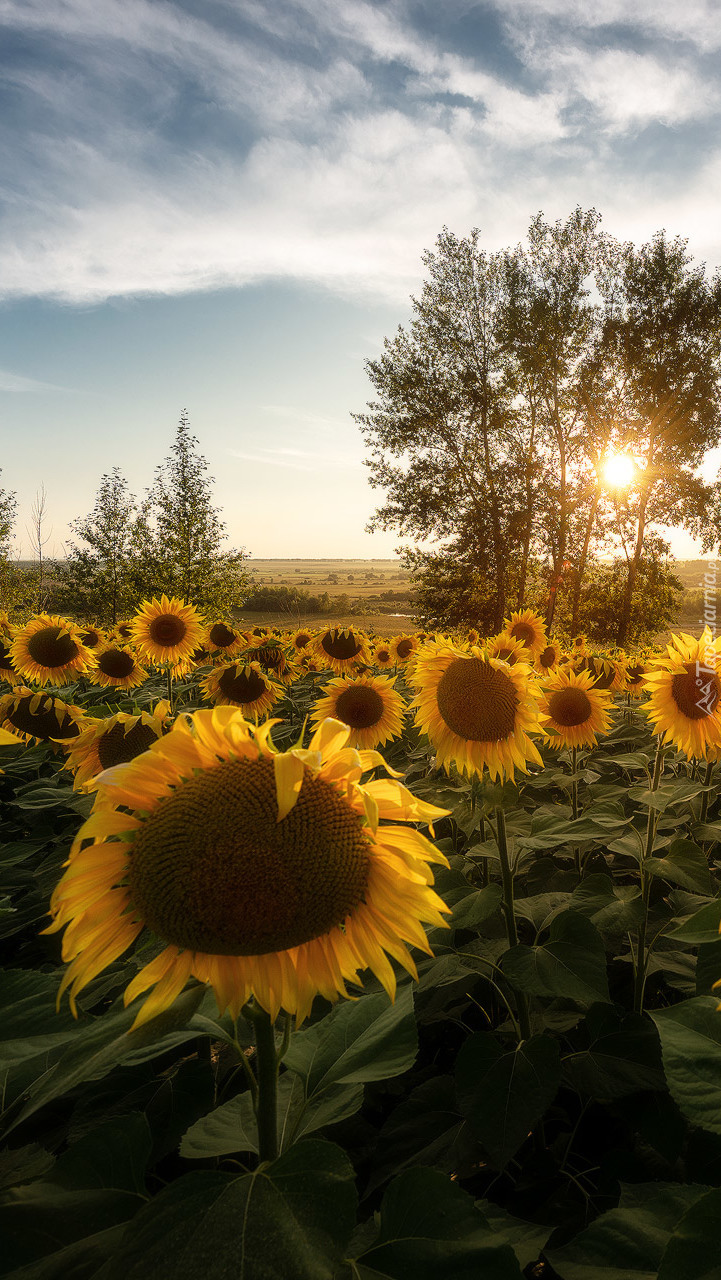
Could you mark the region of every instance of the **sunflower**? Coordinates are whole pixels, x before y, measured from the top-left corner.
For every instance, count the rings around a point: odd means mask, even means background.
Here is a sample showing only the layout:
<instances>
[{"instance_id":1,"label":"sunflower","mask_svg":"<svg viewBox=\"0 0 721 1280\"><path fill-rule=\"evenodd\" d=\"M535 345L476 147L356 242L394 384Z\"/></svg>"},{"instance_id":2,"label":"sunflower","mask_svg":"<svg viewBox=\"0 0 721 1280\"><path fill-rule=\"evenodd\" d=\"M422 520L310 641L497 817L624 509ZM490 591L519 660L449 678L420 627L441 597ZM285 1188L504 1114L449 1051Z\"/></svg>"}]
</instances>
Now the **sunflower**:
<instances>
[{"instance_id":1,"label":"sunflower","mask_svg":"<svg viewBox=\"0 0 721 1280\"><path fill-rule=\"evenodd\" d=\"M554 673L543 685L543 693L540 704L541 722L550 739L550 745L556 749L595 745L598 737L608 732L610 721L611 695L594 685L592 675L586 671L578 673L568 669Z\"/></svg>"},{"instance_id":2,"label":"sunflower","mask_svg":"<svg viewBox=\"0 0 721 1280\"><path fill-rule=\"evenodd\" d=\"M42 613L33 618L27 625L19 630L10 648L12 662L20 676L41 685L50 684L58 686L67 684L89 671L95 664L95 656L82 642L80 629L73 623L58 616Z\"/></svg>"},{"instance_id":3,"label":"sunflower","mask_svg":"<svg viewBox=\"0 0 721 1280\"><path fill-rule=\"evenodd\" d=\"M139 664L135 653L131 647L107 643L97 652L97 666L92 675L92 684L102 687L134 688L142 684L148 677L148 670Z\"/></svg>"},{"instance_id":4,"label":"sunflower","mask_svg":"<svg viewBox=\"0 0 721 1280\"><path fill-rule=\"evenodd\" d=\"M91 625L86 625L81 630L80 634L82 642L87 649L95 649L105 643L107 639L105 632L97 626Z\"/></svg>"},{"instance_id":5,"label":"sunflower","mask_svg":"<svg viewBox=\"0 0 721 1280\"><path fill-rule=\"evenodd\" d=\"M216 705L228 705L241 708L247 719L261 719L282 695L282 687L271 680L262 670L258 662L247 663L239 661L215 667L201 683L201 688L205 697Z\"/></svg>"},{"instance_id":6,"label":"sunflower","mask_svg":"<svg viewBox=\"0 0 721 1280\"><path fill-rule=\"evenodd\" d=\"M15 685L18 678L18 674L12 663L10 652L13 636L0 630L0 682L4 681Z\"/></svg>"},{"instance_id":7,"label":"sunflower","mask_svg":"<svg viewBox=\"0 0 721 1280\"><path fill-rule=\"evenodd\" d=\"M383 642L376 645L371 652L371 663L378 668L382 669L386 669L395 665L393 656L391 650L390 643Z\"/></svg>"},{"instance_id":8,"label":"sunflower","mask_svg":"<svg viewBox=\"0 0 721 1280\"><path fill-rule=\"evenodd\" d=\"M293 633L290 638L290 645L299 655L308 650L314 638L314 633L310 630L306 628L300 628Z\"/></svg>"},{"instance_id":9,"label":"sunflower","mask_svg":"<svg viewBox=\"0 0 721 1280\"><path fill-rule=\"evenodd\" d=\"M640 654L629 658L625 671L626 681L625 690L634 698L641 696L644 690L644 675L651 671L648 655Z\"/></svg>"},{"instance_id":10,"label":"sunflower","mask_svg":"<svg viewBox=\"0 0 721 1280\"><path fill-rule=\"evenodd\" d=\"M587 654L581 657L574 655L573 661L573 668L577 673L586 672L590 675L595 688L603 690L616 691L624 687L625 677L625 665L623 661L597 655Z\"/></svg>"},{"instance_id":11,"label":"sunflower","mask_svg":"<svg viewBox=\"0 0 721 1280\"><path fill-rule=\"evenodd\" d=\"M298 676L298 665L293 657L288 657L281 644L277 638L269 636L263 641L253 645L244 650L241 656L244 663L257 663L276 680L287 686L291 684Z\"/></svg>"},{"instance_id":12,"label":"sunflower","mask_svg":"<svg viewBox=\"0 0 721 1280\"><path fill-rule=\"evenodd\" d=\"M126 763L147 750L165 731L165 725L170 712L170 705L162 700L151 713L145 711L135 714L120 712L105 719L91 718L80 734L66 750L66 767L74 773L74 789L80 790L104 770L119 764Z\"/></svg>"},{"instance_id":13,"label":"sunflower","mask_svg":"<svg viewBox=\"0 0 721 1280\"><path fill-rule=\"evenodd\" d=\"M514 639L521 642L531 653L533 662L548 643L545 624L542 618L534 611L530 609L513 612L510 619L504 619L504 630Z\"/></svg>"},{"instance_id":14,"label":"sunflower","mask_svg":"<svg viewBox=\"0 0 721 1280\"><path fill-rule=\"evenodd\" d=\"M158 666L164 663L175 664L188 658L202 642L202 620L195 607L175 598L170 599L164 594L159 601L156 597L143 603L132 624L133 641L139 648L143 656Z\"/></svg>"},{"instance_id":15,"label":"sunflower","mask_svg":"<svg viewBox=\"0 0 721 1280\"><path fill-rule=\"evenodd\" d=\"M389 647L395 663L402 666L412 660L419 647L419 641L415 635L401 634L392 638Z\"/></svg>"},{"instance_id":16,"label":"sunflower","mask_svg":"<svg viewBox=\"0 0 721 1280\"><path fill-rule=\"evenodd\" d=\"M357 664L368 665L370 652L367 640L363 633L349 627L344 629L335 627L327 629L318 633L313 644L315 655L323 664L326 669L331 669L338 675L342 675Z\"/></svg>"},{"instance_id":17,"label":"sunflower","mask_svg":"<svg viewBox=\"0 0 721 1280\"><path fill-rule=\"evenodd\" d=\"M491 638L485 643L485 650L489 658L494 658L514 666L518 662L533 664L533 657L529 649L522 640L514 638L508 631L504 631Z\"/></svg>"},{"instance_id":18,"label":"sunflower","mask_svg":"<svg viewBox=\"0 0 721 1280\"><path fill-rule=\"evenodd\" d=\"M468 630L465 638L467 643L472 646L474 645L478 645L481 639L480 634L475 627Z\"/></svg>"},{"instance_id":19,"label":"sunflower","mask_svg":"<svg viewBox=\"0 0 721 1280\"><path fill-rule=\"evenodd\" d=\"M108 638L111 642L117 640L126 643L132 639L133 633L133 619L126 619L115 623L112 629L108 634Z\"/></svg>"},{"instance_id":20,"label":"sunflower","mask_svg":"<svg viewBox=\"0 0 721 1280\"><path fill-rule=\"evenodd\" d=\"M364 749L384 744L402 733L406 707L404 700L394 688L391 678L374 676L361 676L352 679L341 677L331 681L326 685L325 694L312 705L311 722L317 724L324 719L331 718L348 725L351 731L351 739L357 747Z\"/></svg>"},{"instance_id":21,"label":"sunflower","mask_svg":"<svg viewBox=\"0 0 721 1280\"><path fill-rule=\"evenodd\" d=\"M646 710L655 732L685 752L687 756L697 758L714 758L721 743L721 680L718 673L721 660L721 639L714 640L708 627L699 639L685 633L673 636L665 655L651 661L648 672L643 675L643 682L650 695Z\"/></svg>"},{"instance_id":22,"label":"sunflower","mask_svg":"<svg viewBox=\"0 0 721 1280\"><path fill-rule=\"evenodd\" d=\"M246 636L234 628L221 621L217 621L208 626L205 634L203 647L206 654L211 653L221 654L224 661L236 655L247 645Z\"/></svg>"},{"instance_id":23,"label":"sunflower","mask_svg":"<svg viewBox=\"0 0 721 1280\"><path fill-rule=\"evenodd\" d=\"M84 726L85 719L83 710L56 697L35 691L23 686L17 686L9 693L0 698L0 724L6 729L17 734L28 743L73 739L80 734Z\"/></svg>"},{"instance_id":24,"label":"sunflower","mask_svg":"<svg viewBox=\"0 0 721 1280\"><path fill-rule=\"evenodd\" d=\"M407 943L431 953L422 924L442 925L447 908L432 888L431 862L447 865L445 857L418 831L406 826L378 825L380 820L429 823L446 812L416 799L399 783L385 778L361 785L361 774L383 762L378 753L345 749L349 728L330 719L317 728L309 748L277 753L270 739L270 724L255 728L235 708L221 707L184 716L144 754L101 775L93 813L77 834L65 872L52 897L50 933L67 926L62 957L69 962L57 999L69 988L72 1009L80 991L148 929L161 940L164 949L128 984L125 1003L154 987L135 1018L136 1027L170 1006L191 976L213 987L219 1009L237 1015L251 996L274 1020L281 1008L303 1021L317 992L333 1002L370 967L393 999L397 980L388 956L417 976Z\"/></svg>"},{"instance_id":25,"label":"sunflower","mask_svg":"<svg viewBox=\"0 0 721 1280\"><path fill-rule=\"evenodd\" d=\"M497 659L489 658L478 648L466 651L446 643L424 646L417 659L414 678L419 691L412 705L417 708L416 723L435 746L438 762L447 768L450 761L469 774L478 773L487 765L492 779L507 776L513 779L515 767L526 773L528 761L542 765L541 758L530 737L530 733L540 733L537 702L539 691L530 666L520 662L511 667Z\"/></svg>"},{"instance_id":26,"label":"sunflower","mask_svg":"<svg viewBox=\"0 0 721 1280\"><path fill-rule=\"evenodd\" d=\"M562 655L560 647L554 641L550 641L538 656L535 663L535 668L537 672L543 675L547 674L556 670L562 660Z\"/></svg>"},{"instance_id":27,"label":"sunflower","mask_svg":"<svg viewBox=\"0 0 721 1280\"><path fill-rule=\"evenodd\" d=\"M572 653L575 655L585 655L589 652L588 647L587 638L585 634L579 634L572 639L571 643Z\"/></svg>"}]
</instances>

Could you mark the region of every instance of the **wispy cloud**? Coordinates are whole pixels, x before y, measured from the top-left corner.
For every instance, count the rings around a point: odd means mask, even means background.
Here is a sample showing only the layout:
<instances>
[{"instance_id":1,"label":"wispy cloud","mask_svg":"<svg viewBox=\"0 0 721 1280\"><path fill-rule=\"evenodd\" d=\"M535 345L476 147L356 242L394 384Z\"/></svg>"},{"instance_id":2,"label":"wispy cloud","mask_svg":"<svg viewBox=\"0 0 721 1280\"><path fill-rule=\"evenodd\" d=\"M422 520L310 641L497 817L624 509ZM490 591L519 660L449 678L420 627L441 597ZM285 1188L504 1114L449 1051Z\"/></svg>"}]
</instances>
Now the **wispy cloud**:
<instances>
[{"instance_id":1,"label":"wispy cloud","mask_svg":"<svg viewBox=\"0 0 721 1280\"><path fill-rule=\"evenodd\" d=\"M271 449L262 448L252 452L236 449L229 449L229 454L236 458L262 466L270 466L315 473L319 470L349 469L362 469L362 462L358 459L345 455L334 455L324 452L280 447Z\"/></svg>"},{"instance_id":2,"label":"wispy cloud","mask_svg":"<svg viewBox=\"0 0 721 1280\"><path fill-rule=\"evenodd\" d=\"M449 0L436 24L417 21L414 0L286 0L215 3L193 14L170 0L0 0L0 27L24 38L6 76L5 136L0 143L4 229L0 237L0 288L8 297L35 295L88 303L115 295L170 294L286 278L320 285L342 293L397 301L418 286L421 254L445 223L462 232L480 224L490 246L518 239L536 208L559 217L579 202L601 206L609 230L646 236L660 225L695 237L694 250L714 262L721 258L718 223L720 78L713 52L721 46L721 13L715 3L641 0L633 9L623 0L495 0L505 46L470 54L454 36L454 23L474 16L463 0ZM644 138L653 129L670 130L682 140L678 154Z\"/></svg>"},{"instance_id":3,"label":"wispy cloud","mask_svg":"<svg viewBox=\"0 0 721 1280\"><path fill-rule=\"evenodd\" d=\"M0 369L0 392L17 393L60 393L73 394L72 389L20 375L15 374L7 370Z\"/></svg>"}]
</instances>

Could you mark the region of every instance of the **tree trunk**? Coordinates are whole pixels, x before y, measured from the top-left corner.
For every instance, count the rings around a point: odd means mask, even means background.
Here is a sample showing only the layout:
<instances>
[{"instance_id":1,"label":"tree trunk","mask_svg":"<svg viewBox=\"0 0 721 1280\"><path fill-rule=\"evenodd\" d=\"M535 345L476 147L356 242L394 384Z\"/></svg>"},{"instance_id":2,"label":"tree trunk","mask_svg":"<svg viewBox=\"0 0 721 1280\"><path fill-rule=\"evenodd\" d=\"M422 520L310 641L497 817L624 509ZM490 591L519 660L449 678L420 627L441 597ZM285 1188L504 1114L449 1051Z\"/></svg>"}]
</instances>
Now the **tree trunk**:
<instances>
[{"instance_id":1,"label":"tree trunk","mask_svg":"<svg viewBox=\"0 0 721 1280\"><path fill-rule=\"evenodd\" d=\"M649 497L649 488L647 487L642 496L639 508L639 514L636 540L633 557L628 566L628 573L616 637L616 644L622 648L626 643L631 619L632 599L642 554L645 531L645 519L646 509Z\"/></svg>"},{"instance_id":2,"label":"tree trunk","mask_svg":"<svg viewBox=\"0 0 721 1280\"><path fill-rule=\"evenodd\" d=\"M572 638L576 635L578 628L578 619L582 581L584 576L591 536L600 497L600 492L597 484L587 522L581 554L578 562L573 592L572 613L570 628Z\"/></svg>"}]
</instances>

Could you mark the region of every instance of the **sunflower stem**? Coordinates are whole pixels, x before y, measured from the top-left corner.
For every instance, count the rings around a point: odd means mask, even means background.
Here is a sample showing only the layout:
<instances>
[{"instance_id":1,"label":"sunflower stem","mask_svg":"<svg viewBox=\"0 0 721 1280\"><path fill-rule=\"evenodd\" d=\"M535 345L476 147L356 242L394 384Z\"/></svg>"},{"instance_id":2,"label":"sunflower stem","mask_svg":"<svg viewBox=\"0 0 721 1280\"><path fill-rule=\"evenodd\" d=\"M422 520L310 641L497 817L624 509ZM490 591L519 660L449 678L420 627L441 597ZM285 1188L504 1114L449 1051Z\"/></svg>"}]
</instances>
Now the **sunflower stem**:
<instances>
[{"instance_id":1,"label":"sunflower stem","mask_svg":"<svg viewBox=\"0 0 721 1280\"><path fill-rule=\"evenodd\" d=\"M577 757L578 749L575 744L571 749L572 757L572 787L571 791L572 805L572 818L574 822L578 819L578 786L576 774L577 768ZM580 880L582 871L581 854L580 846L575 846L573 851L574 863L577 874Z\"/></svg>"},{"instance_id":2,"label":"sunflower stem","mask_svg":"<svg viewBox=\"0 0 721 1280\"><path fill-rule=\"evenodd\" d=\"M646 871L646 862L652 855L656 830L657 812L649 803L645 844L640 866L643 909L643 916L638 929L634 991L634 1011L639 1013L643 1011L648 956L647 939L648 913L652 877ZM662 773L664 750L663 736L659 735L652 779L650 789L652 794L657 791Z\"/></svg>"},{"instance_id":3,"label":"sunflower stem","mask_svg":"<svg viewBox=\"0 0 721 1280\"><path fill-rule=\"evenodd\" d=\"M259 1161L263 1163L275 1160L278 1154L277 1127L277 1087L279 1060L276 1053L274 1023L268 1014L257 1005L249 1012L254 1027L256 1046L257 1091L256 1112L258 1135Z\"/></svg>"},{"instance_id":4,"label":"sunflower stem","mask_svg":"<svg viewBox=\"0 0 721 1280\"><path fill-rule=\"evenodd\" d=\"M505 920L509 948L518 945L518 934L514 906L514 888L513 875L508 854L507 836L504 811L499 806L496 811L497 833L496 839L501 867L503 895L502 908ZM514 991L521 1041L528 1039L531 1033L528 1001L524 993Z\"/></svg>"},{"instance_id":5,"label":"sunflower stem","mask_svg":"<svg viewBox=\"0 0 721 1280\"><path fill-rule=\"evenodd\" d=\"M167 687L167 698L169 703L171 715L174 709L173 698L173 680L171 668L169 664L166 669Z\"/></svg>"},{"instance_id":6,"label":"sunflower stem","mask_svg":"<svg viewBox=\"0 0 721 1280\"><path fill-rule=\"evenodd\" d=\"M704 780L704 792L702 796L700 815L700 824L705 823L708 815L708 811L710 795L709 789L711 784L714 767L714 760L708 760Z\"/></svg>"}]
</instances>

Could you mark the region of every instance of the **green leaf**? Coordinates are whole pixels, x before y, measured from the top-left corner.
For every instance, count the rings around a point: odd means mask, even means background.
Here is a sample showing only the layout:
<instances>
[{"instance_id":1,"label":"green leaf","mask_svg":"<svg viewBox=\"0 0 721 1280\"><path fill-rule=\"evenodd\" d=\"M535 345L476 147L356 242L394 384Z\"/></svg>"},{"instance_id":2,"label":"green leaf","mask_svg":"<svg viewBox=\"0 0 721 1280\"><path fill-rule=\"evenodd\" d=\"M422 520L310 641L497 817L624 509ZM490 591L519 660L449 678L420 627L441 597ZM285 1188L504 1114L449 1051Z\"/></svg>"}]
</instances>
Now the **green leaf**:
<instances>
[{"instance_id":1,"label":"green leaf","mask_svg":"<svg viewBox=\"0 0 721 1280\"><path fill-rule=\"evenodd\" d=\"M703 784L692 782L688 779L676 779L661 783L655 792L648 788L640 787L631 787L628 792L629 797L644 806L663 813L668 807L681 803L687 804L689 800L700 794L703 790Z\"/></svg>"},{"instance_id":2,"label":"green leaf","mask_svg":"<svg viewBox=\"0 0 721 1280\"><path fill-rule=\"evenodd\" d=\"M678 885L687 890L706 894L713 893L715 888L709 869L707 857L699 847L689 840L677 840L672 843L665 857L649 857L644 864L647 872Z\"/></svg>"},{"instance_id":3,"label":"green leaf","mask_svg":"<svg viewBox=\"0 0 721 1280\"><path fill-rule=\"evenodd\" d=\"M667 933L666 937L678 939L694 945L718 940L721 926L721 897L699 909L696 913Z\"/></svg>"},{"instance_id":4,"label":"green leaf","mask_svg":"<svg viewBox=\"0 0 721 1280\"><path fill-rule=\"evenodd\" d=\"M5 1280L88 1280L101 1274L100 1269L105 1261L112 1256L125 1232L125 1221L81 1238L52 1253L9 1273L5 1273Z\"/></svg>"},{"instance_id":5,"label":"green leaf","mask_svg":"<svg viewBox=\"0 0 721 1280\"><path fill-rule=\"evenodd\" d=\"M709 996L699 996L662 1010L653 1011L651 1015L659 1030L665 1074L671 1095L689 1121L716 1134L721 1134L721 1017L717 1011L718 1000Z\"/></svg>"},{"instance_id":6,"label":"green leaf","mask_svg":"<svg viewBox=\"0 0 721 1280\"><path fill-rule=\"evenodd\" d=\"M590 1009L581 1028L588 1037L588 1047L565 1057L562 1064L564 1077L582 1095L603 1099L616 1099L643 1090L663 1090L665 1084L658 1033L648 1020L637 1014L620 1014L611 1005L597 1004Z\"/></svg>"},{"instance_id":7,"label":"green leaf","mask_svg":"<svg viewBox=\"0 0 721 1280\"><path fill-rule=\"evenodd\" d=\"M467 895L455 904L449 923L452 929L473 929L491 916L499 909L502 899L502 890L500 885L495 882L483 888Z\"/></svg>"},{"instance_id":8,"label":"green leaf","mask_svg":"<svg viewBox=\"0 0 721 1280\"><path fill-rule=\"evenodd\" d=\"M284 1058L284 1066L304 1079L308 1098L334 1084L355 1084L391 1078L409 1069L415 1060L418 1046L411 985L407 984L399 988L395 1003L391 1003L385 993L363 996L356 1001L344 1001L337 1004L325 1018L307 1029L296 1033Z\"/></svg>"},{"instance_id":9,"label":"green leaf","mask_svg":"<svg viewBox=\"0 0 721 1280\"><path fill-rule=\"evenodd\" d=\"M3 1241L3 1266L9 1269L21 1267L55 1253L66 1246L125 1222L141 1208L144 1202L140 1196L129 1192L105 1189L76 1191L39 1182L17 1188L6 1195L0 1208L0 1237Z\"/></svg>"},{"instance_id":10,"label":"green leaf","mask_svg":"<svg viewBox=\"0 0 721 1280\"><path fill-rule=\"evenodd\" d=\"M34 1181L42 1177L52 1169L56 1158L37 1143L31 1143L14 1150L8 1149L0 1152L0 1191Z\"/></svg>"},{"instance_id":11,"label":"green leaf","mask_svg":"<svg viewBox=\"0 0 721 1280\"><path fill-rule=\"evenodd\" d=\"M119 1063L140 1063L200 1034L210 1034L203 1019L199 1028L193 1025L192 1019L206 993L204 987L199 984L184 991L171 1007L134 1031L130 1030L137 1011L135 1006L125 1009L120 1002L106 1013L83 1026L76 1025L71 1043L47 1066L45 1053L38 1057L38 1077L29 1090L30 1099L7 1131L9 1132L48 1102L62 1095L84 1081L101 1079Z\"/></svg>"},{"instance_id":12,"label":"green leaf","mask_svg":"<svg viewBox=\"0 0 721 1280\"><path fill-rule=\"evenodd\" d=\"M515 988L528 994L550 998L563 997L585 1005L610 999L607 979L605 950L599 932L589 920L578 912L566 911L553 920L550 927L548 943L538 946L517 945L505 953L501 962L504 974Z\"/></svg>"},{"instance_id":13,"label":"green leaf","mask_svg":"<svg viewBox=\"0 0 721 1280\"><path fill-rule=\"evenodd\" d=\"M70 1190L90 1190L100 1188L125 1190L145 1195L145 1171L152 1149L152 1136L145 1116L137 1111L116 1119L110 1119L72 1145L58 1159L48 1180L52 1185Z\"/></svg>"},{"instance_id":14,"label":"green leaf","mask_svg":"<svg viewBox=\"0 0 721 1280\"><path fill-rule=\"evenodd\" d=\"M311 1140L298 1144L272 1164L240 1177L216 1172L194 1172L171 1183L136 1217L102 1280L192 1280L228 1280L239 1277L250 1280L334 1280L355 1223L356 1201L353 1169L343 1150L329 1143Z\"/></svg>"},{"instance_id":15,"label":"green leaf","mask_svg":"<svg viewBox=\"0 0 721 1280\"><path fill-rule=\"evenodd\" d=\"M511 1246L494 1233L487 1220L468 1194L439 1171L421 1168L405 1171L389 1185L380 1207L380 1231L373 1244L355 1259L354 1274L361 1280L458 1280L478 1280L482 1276L490 1280L521 1280L521 1269Z\"/></svg>"},{"instance_id":16,"label":"green leaf","mask_svg":"<svg viewBox=\"0 0 721 1280\"><path fill-rule=\"evenodd\" d=\"M513 1050L505 1051L492 1033L476 1032L463 1045L456 1061L456 1088L461 1111L495 1167L503 1169L553 1101L560 1083L561 1073L558 1043L550 1037L542 1035L532 1037Z\"/></svg>"},{"instance_id":17,"label":"green leaf","mask_svg":"<svg viewBox=\"0 0 721 1280\"><path fill-rule=\"evenodd\" d=\"M363 1086L351 1084L333 1084L306 1100L302 1078L287 1072L278 1080L277 1109L277 1127L279 1150L284 1150L302 1137L348 1117L360 1108L363 1098ZM191 1126L181 1141L180 1155L192 1159L223 1156L238 1152L258 1152L257 1123L250 1093L245 1092L214 1110Z\"/></svg>"},{"instance_id":18,"label":"green leaf","mask_svg":"<svg viewBox=\"0 0 721 1280\"><path fill-rule=\"evenodd\" d=\"M714 941L699 944L695 972L695 995L712 995L712 989L721 976L721 938L717 937Z\"/></svg>"},{"instance_id":19,"label":"green leaf","mask_svg":"<svg viewBox=\"0 0 721 1280\"><path fill-rule=\"evenodd\" d=\"M391 1176L415 1165L434 1166L449 1172L453 1167L452 1156L465 1121L459 1113L452 1076L438 1076L425 1081L414 1089L395 1109L380 1131L374 1154L373 1168L366 1191L367 1195Z\"/></svg>"},{"instance_id":20,"label":"green leaf","mask_svg":"<svg viewBox=\"0 0 721 1280\"><path fill-rule=\"evenodd\" d=\"M721 1275L721 1264L718 1259L721 1252L721 1189L715 1187L692 1205L674 1229L664 1252L658 1274L658 1280L718 1280Z\"/></svg>"},{"instance_id":21,"label":"green leaf","mask_svg":"<svg viewBox=\"0 0 721 1280\"><path fill-rule=\"evenodd\" d=\"M537 1261L551 1233L551 1227L515 1218L493 1202L485 1200L476 1201L476 1205L483 1213L489 1224L495 1232L510 1243L525 1274L527 1268Z\"/></svg>"},{"instance_id":22,"label":"green leaf","mask_svg":"<svg viewBox=\"0 0 721 1280\"><path fill-rule=\"evenodd\" d=\"M562 1249L548 1251L548 1258L562 1280L656 1280L663 1255L671 1235L689 1208L704 1195L708 1187L655 1183L624 1186L618 1208L606 1212Z\"/></svg>"},{"instance_id":23,"label":"green leaf","mask_svg":"<svg viewBox=\"0 0 721 1280\"><path fill-rule=\"evenodd\" d=\"M538 810L533 816L530 835L520 837L518 842L521 848L532 850L557 848L582 843L589 840L599 839L607 834L607 826L598 824L590 817L582 817L575 820L567 820L548 810ZM618 825L623 825L622 819Z\"/></svg>"}]
</instances>

